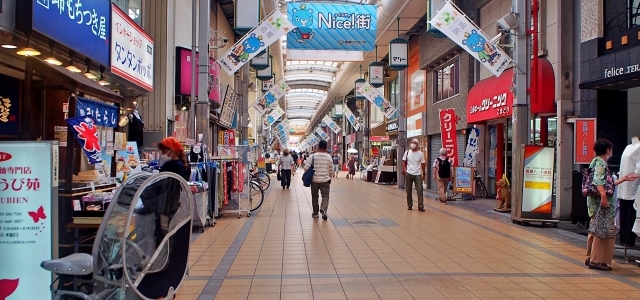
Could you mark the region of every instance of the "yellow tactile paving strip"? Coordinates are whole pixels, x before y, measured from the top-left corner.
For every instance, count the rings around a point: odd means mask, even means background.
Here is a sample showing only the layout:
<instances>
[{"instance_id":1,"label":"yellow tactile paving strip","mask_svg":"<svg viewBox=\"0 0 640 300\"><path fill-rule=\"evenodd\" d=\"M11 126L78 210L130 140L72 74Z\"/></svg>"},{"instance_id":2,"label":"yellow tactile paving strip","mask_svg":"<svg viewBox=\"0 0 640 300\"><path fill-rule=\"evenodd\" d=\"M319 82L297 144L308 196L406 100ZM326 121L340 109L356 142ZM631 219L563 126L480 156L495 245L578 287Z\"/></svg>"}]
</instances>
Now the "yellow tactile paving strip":
<instances>
[{"instance_id":1,"label":"yellow tactile paving strip","mask_svg":"<svg viewBox=\"0 0 640 300\"><path fill-rule=\"evenodd\" d=\"M328 221L311 218L310 191L302 186L299 173L293 180L291 190L281 190L275 181L266 201L258 215L241 219L231 216L219 219L216 227L208 229L192 244L189 277L179 291L178 300L203 299L480 299L640 299L640 269L633 264L623 265L614 263L614 272L606 273L590 270L583 265L584 247L548 236L452 205L443 206L425 198L427 212L407 211L404 192L388 186L381 186L356 180L337 179L333 181Z\"/></svg>"}]
</instances>

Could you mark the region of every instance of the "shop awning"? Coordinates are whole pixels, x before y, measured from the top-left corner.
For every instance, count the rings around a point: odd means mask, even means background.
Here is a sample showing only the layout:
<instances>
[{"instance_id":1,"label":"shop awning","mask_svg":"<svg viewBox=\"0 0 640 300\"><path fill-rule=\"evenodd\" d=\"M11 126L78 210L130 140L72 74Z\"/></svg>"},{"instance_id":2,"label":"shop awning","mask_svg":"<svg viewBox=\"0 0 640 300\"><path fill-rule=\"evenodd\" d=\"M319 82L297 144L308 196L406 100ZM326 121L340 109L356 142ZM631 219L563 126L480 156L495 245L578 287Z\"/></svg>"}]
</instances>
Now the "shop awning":
<instances>
[{"instance_id":1,"label":"shop awning","mask_svg":"<svg viewBox=\"0 0 640 300\"><path fill-rule=\"evenodd\" d=\"M511 116L514 96L511 91L515 67L507 70L499 77L493 76L476 83L469 92L467 104L467 123L478 123L500 118ZM538 75L540 86L540 93L538 101L533 100L530 104L531 113L537 114L550 113L556 113L555 102L555 78L553 68L550 62L546 59L540 58L538 63L540 70Z\"/></svg>"}]
</instances>

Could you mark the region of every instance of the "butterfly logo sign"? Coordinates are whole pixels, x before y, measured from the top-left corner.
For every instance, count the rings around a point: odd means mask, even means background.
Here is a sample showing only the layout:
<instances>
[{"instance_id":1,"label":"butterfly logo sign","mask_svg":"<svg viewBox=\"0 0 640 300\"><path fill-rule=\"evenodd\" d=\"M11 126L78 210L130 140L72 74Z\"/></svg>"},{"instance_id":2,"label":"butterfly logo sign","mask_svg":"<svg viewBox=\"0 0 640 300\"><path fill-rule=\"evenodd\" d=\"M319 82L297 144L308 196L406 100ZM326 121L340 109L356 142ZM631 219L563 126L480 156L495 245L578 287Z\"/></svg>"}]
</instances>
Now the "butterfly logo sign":
<instances>
[{"instance_id":1,"label":"butterfly logo sign","mask_svg":"<svg viewBox=\"0 0 640 300\"><path fill-rule=\"evenodd\" d=\"M47 216L45 215L43 206L41 206L35 211L28 211L29 216L32 218L34 223L37 223L41 221L39 220L43 220L47 218Z\"/></svg>"},{"instance_id":2,"label":"butterfly logo sign","mask_svg":"<svg viewBox=\"0 0 640 300\"><path fill-rule=\"evenodd\" d=\"M4 300L15 292L19 284L19 279L0 279L0 300Z\"/></svg>"}]
</instances>

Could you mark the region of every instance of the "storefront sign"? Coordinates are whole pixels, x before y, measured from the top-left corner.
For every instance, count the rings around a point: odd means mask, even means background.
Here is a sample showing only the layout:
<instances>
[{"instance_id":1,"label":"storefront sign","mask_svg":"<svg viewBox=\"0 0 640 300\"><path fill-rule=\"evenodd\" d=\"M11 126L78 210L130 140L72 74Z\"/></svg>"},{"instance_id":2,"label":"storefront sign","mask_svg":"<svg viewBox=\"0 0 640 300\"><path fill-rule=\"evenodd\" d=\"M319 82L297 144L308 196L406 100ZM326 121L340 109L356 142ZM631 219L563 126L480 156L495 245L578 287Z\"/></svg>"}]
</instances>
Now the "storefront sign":
<instances>
[{"instance_id":1,"label":"storefront sign","mask_svg":"<svg viewBox=\"0 0 640 300\"><path fill-rule=\"evenodd\" d=\"M259 25L245 35L224 54L219 61L220 67L230 75L232 75L251 59L275 42L280 40L281 37L294 28L292 24L287 19L280 10L276 9L271 14L261 21Z\"/></svg>"},{"instance_id":2,"label":"storefront sign","mask_svg":"<svg viewBox=\"0 0 640 300\"><path fill-rule=\"evenodd\" d=\"M551 217L552 207L553 183L555 151L553 147L546 147L531 145L525 145L523 153L524 163L524 167L521 171L523 175L522 198L522 217L534 217L531 215L544 215L549 218Z\"/></svg>"},{"instance_id":3,"label":"storefront sign","mask_svg":"<svg viewBox=\"0 0 640 300\"><path fill-rule=\"evenodd\" d=\"M76 116L90 116L94 119L96 126L113 127L113 128L117 127L118 113L118 108L115 106L102 103L88 99L80 97L76 97Z\"/></svg>"},{"instance_id":4,"label":"storefront sign","mask_svg":"<svg viewBox=\"0 0 640 300\"><path fill-rule=\"evenodd\" d=\"M457 120L456 115L454 109L440 109L439 111L440 125L441 131L442 147L448 150L447 156L452 160L452 165L457 167L457 158L458 156L457 141L456 124Z\"/></svg>"},{"instance_id":5,"label":"storefront sign","mask_svg":"<svg viewBox=\"0 0 640 300\"><path fill-rule=\"evenodd\" d=\"M372 146L370 155L373 156L377 157L378 156L380 151L379 148L375 147L373 147Z\"/></svg>"},{"instance_id":6,"label":"storefront sign","mask_svg":"<svg viewBox=\"0 0 640 300\"><path fill-rule=\"evenodd\" d=\"M358 88L358 92L364 97L379 108L380 108L382 112L387 118L391 118L395 113L396 109L388 100L384 98L380 91L367 82L366 81L363 85Z\"/></svg>"},{"instance_id":7,"label":"storefront sign","mask_svg":"<svg viewBox=\"0 0 640 300\"><path fill-rule=\"evenodd\" d=\"M604 78L608 78L622 75L627 74L634 73L640 71L640 64L629 65L631 66L621 67L617 67L611 68L604 70Z\"/></svg>"},{"instance_id":8,"label":"storefront sign","mask_svg":"<svg viewBox=\"0 0 640 300\"><path fill-rule=\"evenodd\" d=\"M257 167L262 170L266 169L266 162L264 157L259 157L258 160Z\"/></svg>"},{"instance_id":9,"label":"storefront sign","mask_svg":"<svg viewBox=\"0 0 640 300\"><path fill-rule=\"evenodd\" d=\"M58 142L60 147L66 147L67 145L67 139L68 127L66 126L54 126L54 140Z\"/></svg>"},{"instance_id":10,"label":"storefront sign","mask_svg":"<svg viewBox=\"0 0 640 300\"><path fill-rule=\"evenodd\" d=\"M238 96L235 92L231 87L227 85L222 89L224 92L224 101L221 108L219 120L219 124L220 124L229 128L233 125L233 119L235 114L237 103Z\"/></svg>"},{"instance_id":11,"label":"storefront sign","mask_svg":"<svg viewBox=\"0 0 640 300\"><path fill-rule=\"evenodd\" d=\"M266 126L269 127L270 127L285 113L283 109L279 106L278 106L275 108L266 116L268 125Z\"/></svg>"},{"instance_id":12,"label":"storefront sign","mask_svg":"<svg viewBox=\"0 0 640 300\"><path fill-rule=\"evenodd\" d=\"M455 193L462 193L469 194L473 193L474 180L473 176L474 172L474 168L470 167L461 167L457 166L459 167L454 167L454 180L453 184Z\"/></svg>"},{"instance_id":13,"label":"storefront sign","mask_svg":"<svg viewBox=\"0 0 640 300\"><path fill-rule=\"evenodd\" d=\"M54 243L51 230L58 230L52 220L56 217L52 208L53 201L57 202L58 176L58 146L45 142L2 142L0 146L0 250L0 282L0 299L52 299L49 287L52 277L50 272L41 268L39 263L53 258Z\"/></svg>"},{"instance_id":14,"label":"storefront sign","mask_svg":"<svg viewBox=\"0 0 640 300\"><path fill-rule=\"evenodd\" d=\"M266 92L270 90L273 87L274 83L274 78L267 80L261 80L262 89L261 90L262 92Z\"/></svg>"},{"instance_id":15,"label":"storefront sign","mask_svg":"<svg viewBox=\"0 0 640 300\"><path fill-rule=\"evenodd\" d=\"M590 164L595 155L595 151L593 149L596 139L596 118L579 118L575 119L574 128L574 164Z\"/></svg>"},{"instance_id":16,"label":"storefront sign","mask_svg":"<svg viewBox=\"0 0 640 300\"><path fill-rule=\"evenodd\" d=\"M87 56L105 66L110 66L109 56L110 52L110 30L111 22L110 18L111 8L111 2L100 0L33 0L33 29L79 53Z\"/></svg>"},{"instance_id":17,"label":"storefront sign","mask_svg":"<svg viewBox=\"0 0 640 300\"><path fill-rule=\"evenodd\" d=\"M388 121L387 120L386 127L386 132L389 133L396 133L398 129L398 123L397 118L396 120Z\"/></svg>"},{"instance_id":18,"label":"storefront sign","mask_svg":"<svg viewBox=\"0 0 640 300\"><path fill-rule=\"evenodd\" d=\"M338 134L341 130L341 128L328 116L326 114L322 120L322 122L328 126L335 134Z\"/></svg>"},{"instance_id":19,"label":"storefront sign","mask_svg":"<svg viewBox=\"0 0 640 300\"><path fill-rule=\"evenodd\" d=\"M321 129L320 128L316 128L315 133L321 138L326 141L330 141L328 140L330 139L327 133Z\"/></svg>"},{"instance_id":20,"label":"storefront sign","mask_svg":"<svg viewBox=\"0 0 640 300\"><path fill-rule=\"evenodd\" d=\"M180 95L191 95L192 73L192 53L191 49L181 48L183 47L176 47L177 57L176 68L180 71L176 73L176 93ZM221 99L220 72L220 66L211 58L209 58L209 71L208 90L209 100L215 102L220 103ZM196 66L199 61L199 53L196 53ZM196 93L197 93L199 84L197 79L196 82Z\"/></svg>"},{"instance_id":21,"label":"storefront sign","mask_svg":"<svg viewBox=\"0 0 640 300\"><path fill-rule=\"evenodd\" d=\"M479 151L478 139L480 135L480 130L477 128L470 128L469 133L468 142L466 147L464 160L462 165L469 167L476 167L476 158L475 160L476 155Z\"/></svg>"},{"instance_id":22,"label":"storefront sign","mask_svg":"<svg viewBox=\"0 0 640 300\"><path fill-rule=\"evenodd\" d=\"M498 77L505 70L512 60L501 48L494 45L484 32L475 24L450 1L447 1L435 14L428 22L469 53L494 74Z\"/></svg>"},{"instance_id":23,"label":"storefront sign","mask_svg":"<svg viewBox=\"0 0 640 300\"><path fill-rule=\"evenodd\" d=\"M13 77L6 76L0 74L0 136L20 136L20 124L19 120L20 114L20 103L19 99L20 91L20 80Z\"/></svg>"},{"instance_id":24,"label":"storefront sign","mask_svg":"<svg viewBox=\"0 0 640 300\"><path fill-rule=\"evenodd\" d=\"M153 91L153 63L154 41L146 32L114 4L112 4L111 31L111 72L151 92Z\"/></svg>"},{"instance_id":25,"label":"storefront sign","mask_svg":"<svg viewBox=\"0 0 640 300\"><path fill-rule=\"evenodd\" d=\"M513 94L510 92L505 92L489 98L482 99L479 103L474 103L472 98L468 104L468 123L474 123L503 117L507 117L512 114L511 109L513 105Z\"/></svg>"},{"instance_id":26,"label":"storefront sign","mask_svg":"<svg viewBox=\"0 0 640 300\"><path fill-rule=\"evenodd\" d=\"M348 109L344 110L344 115L347 119L354 129L356 131L358 131L360 129L360 125L359 121L354 115L351 110L352 109L346 108Z\"/></svg>"},{"instance_id":27,"label":"storefront sign","mask_svg":"<svg viewBox=\"0 0 640 300\"><path fill-rule=\"evenodd\" d=\"M384 142L389 141L389 136L371 136L370 139L371 142Z\"/></svg>"},{"instance_id":28,"label":"storefront sign","mask_svg":"<svg viewBox=\"0 0 640 300\"><path fill-rule=\"evenodd\" d=\"M377 27L377 5L306 3L288 3L287 14L291 23L296 27L287 36L287 48L302 50L336 50L359 51L373 51L375 46Z\"/></svg>"},{"instance_id":29,"label":"storefront sign","mask_svg":"<svg viewBox=\"0 0 640 300\"><path fill-rule=\"evenodd\" d=\"M421 112L419 113L418 113L408 117L406 121L407 127L406 132L407 138L410 138L423 135L422 128L422 119L423 113Z\"/></svg>"},{"instance_id":30,"label":"storefront sign","mask_svg":"<svg viewBox=\"0 0 640 300\"><path fill-rule=\"evenodd\" d=\"M220 132L221 138L221 139L220 143L225 146L235 146L235 131L231 130L224 130Z\"/></svg>"}]
</instances>

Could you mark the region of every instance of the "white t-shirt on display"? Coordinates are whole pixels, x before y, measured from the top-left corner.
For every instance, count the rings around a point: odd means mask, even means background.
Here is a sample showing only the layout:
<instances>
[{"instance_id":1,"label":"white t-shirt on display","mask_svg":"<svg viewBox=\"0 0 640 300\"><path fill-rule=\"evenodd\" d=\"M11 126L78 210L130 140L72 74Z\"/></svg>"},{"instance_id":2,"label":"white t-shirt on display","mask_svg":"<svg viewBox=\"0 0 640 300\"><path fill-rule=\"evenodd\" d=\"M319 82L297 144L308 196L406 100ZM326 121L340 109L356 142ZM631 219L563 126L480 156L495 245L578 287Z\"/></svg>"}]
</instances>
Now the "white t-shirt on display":
<instances>
[{"instance_id":1,"label":"white t-shirt on display","mask_svg":"<svg viewBox=\"0 0 640 300\"><path fill-rule=\"evenodd\" d=\"M407 162L407 167L406 173L412 175L422 175L422 169L421 165L426 162L423 153L420 151L416 151L408 150L404 155L402 159Z\"/></svg>"}]
</instances>

